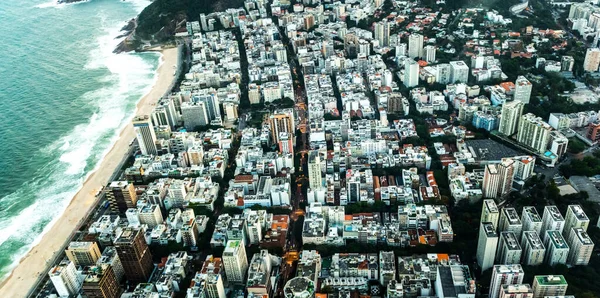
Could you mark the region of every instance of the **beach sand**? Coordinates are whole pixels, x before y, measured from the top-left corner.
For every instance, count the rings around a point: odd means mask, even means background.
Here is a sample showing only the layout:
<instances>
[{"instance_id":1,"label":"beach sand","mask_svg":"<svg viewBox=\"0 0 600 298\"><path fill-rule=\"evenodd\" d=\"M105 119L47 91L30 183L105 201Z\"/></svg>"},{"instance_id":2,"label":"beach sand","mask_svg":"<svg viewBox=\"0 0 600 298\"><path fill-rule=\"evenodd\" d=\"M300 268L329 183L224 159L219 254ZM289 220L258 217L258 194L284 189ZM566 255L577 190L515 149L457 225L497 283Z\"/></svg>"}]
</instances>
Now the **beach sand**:
<instances>
[{"instance_id":1,"label":"beach sand","mask_svg":"<svg viewBox=\"0 0 600 298\"><path fill-rule=\"evenodd\" d=\"M54 260L54 255L60 250L77 227L82 218L94 205L96 193L106 184L129 149L129 144L135 137L132 125L128 125L122 131L119 138L109 152L104 158L96 171L89 176L78 193L74 197L64 213L44 235L38 244L33 247L21 260L19 264L13 269L12 273L0 283L0 297L26 297L32 286L37 282L38 276L47 274L47 260ZM157 71L158 77L150 92L141 99L137 106L136 115L147 115L151 113L157 102L164 94L171 85L174 79L174 71L179 59L177 48L162 50L162 64Z\"/></svg>"}]
</instances>

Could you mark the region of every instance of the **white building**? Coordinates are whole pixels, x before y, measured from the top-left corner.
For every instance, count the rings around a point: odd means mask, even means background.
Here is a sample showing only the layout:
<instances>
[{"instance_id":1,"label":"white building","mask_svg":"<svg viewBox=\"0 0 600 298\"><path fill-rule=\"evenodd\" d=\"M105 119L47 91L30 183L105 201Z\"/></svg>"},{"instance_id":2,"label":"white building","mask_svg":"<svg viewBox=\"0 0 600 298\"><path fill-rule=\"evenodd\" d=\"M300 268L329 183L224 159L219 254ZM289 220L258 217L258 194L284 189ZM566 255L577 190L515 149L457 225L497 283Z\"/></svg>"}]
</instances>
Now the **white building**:
<instances>
[{"instance_id":1,"label":"white building","mask_svg":"<svg viewBox=\"0 0 600 298\"><path fill-rule=\"evenodd\" d=\"M467 64L462 61L451 61L450 64L451 70L451 74L450 79L451 83L466 83L468 82L469 72L469 68Z\"/></svg>"},{"instance_id":2,"label":"white building","mask_svg":"<svg viewBox=\"0 0 600 298\"><path fill-rule=\"evenodd\" d=\"M74 263L69 260L65 259L56 266L52 267L48 273L49 277L57 292L60 297L72 297L76 295L81 288L83 281L83 277L78 273Z\"/></svg>"},{"instance_id":3,"label":"white building","mask_svg":"<svg viewBox=\"0 0 600 298\"><path fill-rule=\"evenodd\" d=\"M134 118L132 122L138 143L138 144L143 155L157 155L158 151L157 152L156 141L157 140L152 122L149 116L139 116Z\"/></svg>"},{"instance_id":4,"label":"white building","mask_svg":"<svg viewBox=\"0 0 600 298\"><path fill-rule=\"evenodd\" d=\"M570 249L567 261L569 264L574 266L581 265L588 265L590 259L593 252L594 246L593 242L585 230L581 228L574 228L570 235L569 242Z\"/></svg>"},{"instance_id":5,"label":"white building","mask_svg":"<svg viewBox=\"0 0 600 298\"><path fill-rule=\"evenodd\" d=\"M245 281L246 274L248 267L248 262L245 249L244 242L241 240L229 240L227 243L223 252L223 258L222 256L225 271L228 281L234 283L241 283Z\"/></svg>"},{"instance_id":6,"label":"white building","mask_svg":"<svg viewBox=\"0 0 600 298\"><path fill-rule=\"evenodd\" d=\"M529 284L516 284L514 285L502 285L500 292L499 298L533 298L533 290Z\"/></svg>"},{"instance_id":7,"label":"white building","mask_svg":"<svg viewBox=\"0 0 600 298\"><path fill-rule=\"evenodd\" d=\"M512 101L512 102L503 103L500 122L499 128L499 132L505 135L510 136L514 134L517 130L518 124L523 112L524 103L520 101Z\"/></svg>"},{"instance_id":8,"label":"white building","mask_svg":"<svg viewBox=\"0 0 600 298\"><path fill-rule=\"evenodd\" d=\"M506 207L502 209L500 214L499 227L500 232L506 231L510 231L514 233L517 238L519 238L521 234L522 230L522 223L517 212L515 208L510 207Z\"/></svg>"},{"instance_id":9,"label":"white building","mask_svg":"<svg viewBox=\"0 0 600 298\"><path fill-rule=\"evenodd\" d=\"M489 222L493 224L493 228L496 229L498 228L499 217L500 215L499 210L494 200L492 199L486 199L483 203L481 218L480 222Z\"/></svg>"},{"instance_id":10,"label":"white building","mask_svg":"<svg viewBox=\"0 0 600 298\"><path fill-rule=\"evenodd\" d=\"M415 33L413 33L409 36L408 51L408 57L412 59L416 58L420 58L424 55L422 55L423 49L423 35Z\"/></svg>"},{"instance_id":11,"label":"white building","mask_svg":"<svg viewBox=\"0 0 600 298\"><path fill-rule=\"evenodd\" d=\"M154 204L149 204L142 207L138 209L139 223L148 225L149 228L153 228L158 225L163 223L163 217L159 206Z\"/></svg>"},{"instance_id":12,"label":"white building","mask_svg":"<svg viewBox=\"0 0 600 298\"><path fill-rule=\"evenodd\" d=\"M577 228L581 228L586 232L590 221L580 205L569 205L566 214L564 227L562 231L562 234L565 239L570 239L570 234L572 233L572 229Z\"/></svg>"},{"instance_id":13,"label":"white building","mask_svg":"<svg viewBox=\"0 0 600 298\"><path fill-rule=\"evenodd\" d=\"M495 230L493 223L489 222L481 222L478 241L477 252L477 261L482 271L484 271L490 268L494 265L495 256L498 243L498 235Z\"/></svg>"},{"instance_id":14,"label":"white building","mask_svg":"<svg viewBox=\"0 0 600 298\"><path fill-rule=\"evenodd\" d=\"M525 206L522 211L522 215L521 217L523 229L522 227L522 232L529 231L535 231L539 235L541 231L543 223L542 219L534 206Z\"/></svg>"},{"instance_id":15,"label":"white building","mask_svg":"<svg viewBox=\"0 0 600 298\"><path fill-rule=\"evenodd\" d=\"M405 86L409 88L414 87L418 85L419 75L419 66L417 62L411 59L406 59L408 60L405 60L404 78L403 82Z\"/></svg>"},{"instance_id":16,"label":"white building","mask_svg":"<svg viewBox=\"0 0 600 298\"><path fill-rule=\"evenodd\" d=\"M433 45L429 45L425 46L423 51L424 51L425 60L429 63L435 62L436 58L436 47Z\"/></svg>"},{"instance_id":17,"label":"white building","mask_svg":"<svg viewBox=\"0 0 600 298\"><path fill-rule=\"evenodd\" d=\"M524 272L520 264L516 264L514 265L494 265L492 272L492 276L490 286L489 298L498 298L503 285L511 285L522 284L524 276Z\"/></svg>"},{"instance_id":18,"label":"white building","mask_svg":"<svg viewBox=\"0 0 600 298\"><path fill-rule=\"evenodd\" d=\"M570 249L567 243L559 231L553 230L555 231L550 230L546 232L546 237L544 242L547 249L545 260L548 265L553 266L557 264L566 264Z\"/></svg>"},{"instance_id":19,"label":"white building","mask_svg":"<svg viewBox=\"0 0 600 298\"><path fill-rule=\"evenodd\" d=\"M496 263L507 265L515 264L519 264L521 259L522 249L519 243L518 239L513 232L507 231L509 232L501 232L500 234L498 248L496 255Z\"/></svg>"},{"instance_id":20,"label":"white building","mask_svg":"<svg viewBox=\"0 0 600 298\"><path fill-rule=\"evenodd\" d=\"M540 232L540 236L546 243L546 236L547 236L546 232L549 231L554 230L562 233L565 223L565 221L562 215L556 206L544 206L544 212L542 218L542 228Z\"/></svg>"},{"instance_id":21,"label":"white building","mask_svg":"<svg viewBox=\"0 0 600 298\"><path fill-rule=\"evenodd\" d=\"M550 139L550 132L552 131L552 127L545 122L539 117L538 117L533 114L529 113L522 116L519 121L519 127L517 133L517 141L533 149L539 153L544 153L548 146Z\"/></svg>"},{"instance_id":22,"label":"white building","mask_svg":"<svg viewBox=\"0 0 600 298\"><path fill-rule=\"evenodd\" d=\"M529 266L533 266L540 265L544 262L545 254L546 250L537 232L533 231L525 231L523 234L522 246L523 250L523 259L522 263Z\"/></svg>"},{"instance_id":23,"label":"white building","mask_svg":"<svg viewBox=\"0 0 600 298\"><path fill-rule=\"evenodd\" d=\"M512 188L514 167L513 168L514 161L511 159L503 159L500 164L488 164L485 169L482 189L484 197L489 198L495 198L502 197L508 194Z\"/></svg>"},{"instance_id":24,"label":"white building","mask_svg":"<svg viewBox=\"0 0 600 298\"><path fill-rule=\"evenodd\" d=\"M529 179L533 174L533 170L534 172L536 157L527 155L525 156L519 156L511 158L515 161L514 166L514 180L519 181L525 181Z\"/></svg>"},{"instance_id":25,"label":"white building","mask_svg":"<svg viewBox=\"0 0 600 298\"><path fill-rule=\"evenodd\" d=\"M532 90L532 86L531 82L527 80L524 76L518 76L518 77L515 83L514 100L515 101L519 101L525 103L523 104L527 104L529 103Z\"/></svg>"}]
</instances>

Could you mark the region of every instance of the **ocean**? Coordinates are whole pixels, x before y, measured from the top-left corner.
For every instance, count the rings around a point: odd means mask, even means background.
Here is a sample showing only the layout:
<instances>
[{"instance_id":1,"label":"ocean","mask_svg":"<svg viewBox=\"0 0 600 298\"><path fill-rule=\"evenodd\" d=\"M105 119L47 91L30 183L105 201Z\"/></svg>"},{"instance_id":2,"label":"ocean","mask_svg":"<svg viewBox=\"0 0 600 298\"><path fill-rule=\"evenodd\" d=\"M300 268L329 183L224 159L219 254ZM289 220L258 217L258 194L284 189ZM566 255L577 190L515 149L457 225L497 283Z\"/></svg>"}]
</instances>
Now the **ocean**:
<instances>
[{"instance_id":1,"label":"ocean","mask_svg":"<svg viewBox=\"0 0 600 298\"><path fill-rule=\"evenodd\" d=\"M63 212L88 175L94 170L116 140L120 131L134 115L136 102L153 86L161 54L150 53L112 54L119 41L120 29L151 2L147 0L94 0L73 4L61 5L45 0L23 0L18 1L0 1L0 74L0 118L4 121L0 128L0 146L2 155L0 159L0 278L7 275L29 249L38 242L42 235Z\"/></svg>"}]
</instances>

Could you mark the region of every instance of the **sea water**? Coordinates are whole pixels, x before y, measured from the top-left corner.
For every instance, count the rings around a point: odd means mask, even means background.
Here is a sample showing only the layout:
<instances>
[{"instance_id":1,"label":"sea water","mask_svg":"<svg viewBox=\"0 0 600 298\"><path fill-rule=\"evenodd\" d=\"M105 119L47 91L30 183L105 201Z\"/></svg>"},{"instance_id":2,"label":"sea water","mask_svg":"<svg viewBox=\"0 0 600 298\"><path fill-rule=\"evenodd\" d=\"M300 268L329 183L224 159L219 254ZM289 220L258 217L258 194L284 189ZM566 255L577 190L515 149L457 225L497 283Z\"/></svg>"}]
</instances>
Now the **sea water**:
<instances>
[{"instance_id":1,"label":"sea water","mask_svg":"<svg viewBox=\"0 0 600 298\"><path fill-rule=\"evenodd\" d=\"M95 0L67 5L45 0L21 0L17 1L0 1L0 96L0 229L0 278L5 277L27 251L40 240L42 235L63 212L86 178L97 166L116 140L121 130L132 118L137 101L153 86L160 56L155 53L125 54L113 54L122 27L151 2L144 0Z\"/></svg>"}]
</instances>

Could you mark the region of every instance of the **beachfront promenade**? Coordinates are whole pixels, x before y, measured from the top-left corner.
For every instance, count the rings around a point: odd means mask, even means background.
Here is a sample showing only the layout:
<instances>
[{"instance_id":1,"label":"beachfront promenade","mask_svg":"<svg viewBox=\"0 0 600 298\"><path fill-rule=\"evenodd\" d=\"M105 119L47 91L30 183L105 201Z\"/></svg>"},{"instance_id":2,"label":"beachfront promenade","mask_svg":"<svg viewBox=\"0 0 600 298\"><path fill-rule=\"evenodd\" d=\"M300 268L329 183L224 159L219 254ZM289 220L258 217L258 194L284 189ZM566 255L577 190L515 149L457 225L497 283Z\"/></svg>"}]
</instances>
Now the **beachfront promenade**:
<instances>
[{"instance_id":1,"label":"beachfront promenade","mask_svg":"<svg viewBox=\"0 0 600 298\"><path fill-rule=\"evenodd\" d=\"M97 170L90 175L61 216L34 247L25 255L7 278L0 283L0 297L28 297L32 291L47 274L57 257L62 255L65 247L71 238L97 204L98 200L97 194L99 190L111 180L130 152L130 142L135 136L132 125L128 125L123 130L118 139L102 161ZM154 86L139 102L137 106L136 115L149 115L154 108L157 101L164 95L171 90L179 72L181 47L162 50L162 56L163 61L157 72L158 76ZM178 71L173 71L176 67Z\"/></svg>"}]
</instances>

